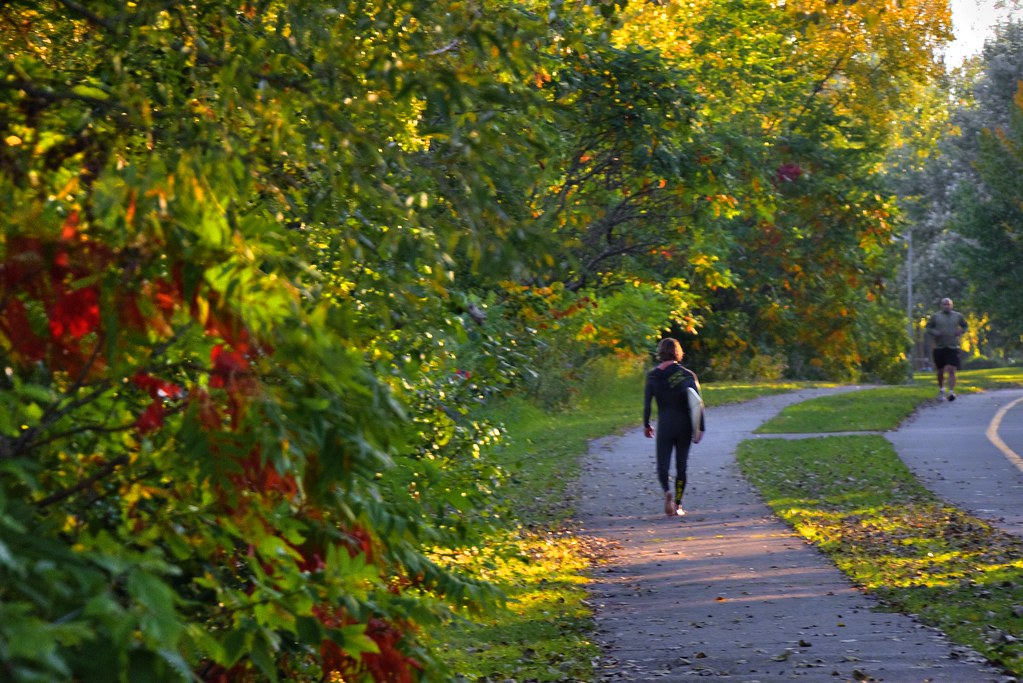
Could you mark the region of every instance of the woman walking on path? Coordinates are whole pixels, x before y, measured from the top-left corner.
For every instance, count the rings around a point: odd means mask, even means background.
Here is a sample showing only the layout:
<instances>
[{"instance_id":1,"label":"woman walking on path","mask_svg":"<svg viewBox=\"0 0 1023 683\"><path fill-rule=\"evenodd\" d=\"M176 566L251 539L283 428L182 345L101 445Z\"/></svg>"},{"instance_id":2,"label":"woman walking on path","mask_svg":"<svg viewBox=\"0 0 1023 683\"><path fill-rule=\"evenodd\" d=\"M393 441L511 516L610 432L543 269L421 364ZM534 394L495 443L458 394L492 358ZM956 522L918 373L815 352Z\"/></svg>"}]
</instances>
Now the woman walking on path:
<instances>
[{"instance_id":1,"label":"woman walking on path","mask_svg":"<svg viewBox=\"0 0 1023 683\"><path fill-rule=\"evenodd\" d=\"M672 516L685 514L681 501L687 482L686 475L690 443L699 443L705 427L702 409L698 412L698 428L694 423L690 400L698 401L700 388L696 375L690 370L682 366L683 350L678 341L667 337L660 342L657 351L658 365L649 372L646 379L643 420L645 437L652 438L655 432L651 424L651 403L656 400L657 407L656 454L656 473L664 494L665 514ZM671 457L673 450L675 455L676 479L673 493L669 487L669 472ZM696 395L690 399L690 390Z\"/></svg>"}]
</instances>

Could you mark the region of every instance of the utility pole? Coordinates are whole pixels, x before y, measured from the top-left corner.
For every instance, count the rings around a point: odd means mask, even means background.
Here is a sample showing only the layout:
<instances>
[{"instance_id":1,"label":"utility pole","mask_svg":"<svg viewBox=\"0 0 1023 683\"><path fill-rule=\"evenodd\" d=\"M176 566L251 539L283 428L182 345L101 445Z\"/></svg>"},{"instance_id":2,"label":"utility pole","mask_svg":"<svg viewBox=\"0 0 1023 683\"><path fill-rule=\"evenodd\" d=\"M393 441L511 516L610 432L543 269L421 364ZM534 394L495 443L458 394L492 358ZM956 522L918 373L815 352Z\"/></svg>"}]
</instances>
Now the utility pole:
<instances>
[{"instance_id":1,"label":"utility pole","mask_svg":"<svg viewBox=\"0 0 1023 683\"><path fill-rule=\"evenodd\" d=\"M910 365L909 372L910 380L913 380L915 365L916 344L914 318L913 311L913 259L912 236L912 229L907 229L907 264L906 268L907 278L907 317L908 335L910 343Z\"/></svg>"}]
</instances>

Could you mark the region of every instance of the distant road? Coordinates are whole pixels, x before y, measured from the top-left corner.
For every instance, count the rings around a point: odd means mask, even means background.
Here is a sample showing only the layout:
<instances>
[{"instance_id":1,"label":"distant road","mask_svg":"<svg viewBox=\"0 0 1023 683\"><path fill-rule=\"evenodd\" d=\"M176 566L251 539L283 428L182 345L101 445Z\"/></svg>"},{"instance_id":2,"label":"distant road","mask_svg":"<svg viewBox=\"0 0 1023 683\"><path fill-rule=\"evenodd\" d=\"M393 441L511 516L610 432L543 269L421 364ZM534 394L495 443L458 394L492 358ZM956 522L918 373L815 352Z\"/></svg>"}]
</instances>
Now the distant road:
<instances>
[{"instance_id":1,"label":"distant road","mask_svg":"<svg viewBox=\"0 0 1023 683\"><path fill-rule=\"evenodd\" d=\"M978 394L960 394L955 402L937 402L920 410L911 421L886 435L902 459L926 487L948 502L992 523L1008 532L1023 536L1023 389L989 391Z\"/></svg>"}]
</instances>

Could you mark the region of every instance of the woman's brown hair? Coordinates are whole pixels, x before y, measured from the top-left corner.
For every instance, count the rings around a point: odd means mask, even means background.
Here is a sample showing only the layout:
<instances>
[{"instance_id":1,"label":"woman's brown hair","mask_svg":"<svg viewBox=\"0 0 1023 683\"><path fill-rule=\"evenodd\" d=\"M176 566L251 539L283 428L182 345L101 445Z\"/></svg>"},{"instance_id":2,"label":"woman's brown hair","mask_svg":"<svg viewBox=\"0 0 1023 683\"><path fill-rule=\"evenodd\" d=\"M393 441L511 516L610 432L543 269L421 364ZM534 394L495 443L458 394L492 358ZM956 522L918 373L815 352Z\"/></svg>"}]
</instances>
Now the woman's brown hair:
<instances>
[{"instance_id":1,"label":"woman's brown hair","mask_svg":"<svg viewBox=\"0 0 1023 683\"><path fill-rule=\"evenodd\" d=\"M679 342L673 338L665 338L660 341L657 351L657 359L660 361L671 361L680 362L683 357L683 350Z\"/></svg>"}]
</instances>

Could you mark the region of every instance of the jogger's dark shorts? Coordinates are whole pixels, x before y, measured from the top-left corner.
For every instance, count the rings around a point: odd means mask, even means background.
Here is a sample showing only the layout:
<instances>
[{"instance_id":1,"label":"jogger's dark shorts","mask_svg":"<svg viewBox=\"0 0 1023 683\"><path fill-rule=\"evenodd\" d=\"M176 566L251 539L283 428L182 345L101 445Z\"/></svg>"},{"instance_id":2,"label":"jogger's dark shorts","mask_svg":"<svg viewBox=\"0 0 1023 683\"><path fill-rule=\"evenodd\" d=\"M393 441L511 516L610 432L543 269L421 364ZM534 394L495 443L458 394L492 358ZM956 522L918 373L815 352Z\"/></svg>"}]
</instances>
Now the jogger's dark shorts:
<instances>
[{"instance_id":1,"label":"jogger's dark shorts","mask_svg":"<svg viewBox=\"0 0 1023 683\"><path fill-rule=\"evenodd\" d=\"M959 349L953 348L935 348L932 353L936 369L940 369L946 366L952 366L958 369L960 366Z\"/></svg>"}]
</instances>

